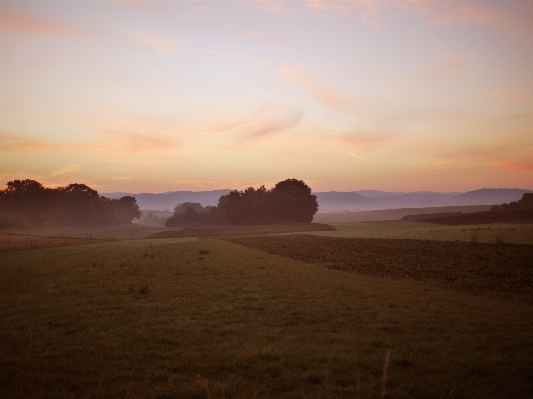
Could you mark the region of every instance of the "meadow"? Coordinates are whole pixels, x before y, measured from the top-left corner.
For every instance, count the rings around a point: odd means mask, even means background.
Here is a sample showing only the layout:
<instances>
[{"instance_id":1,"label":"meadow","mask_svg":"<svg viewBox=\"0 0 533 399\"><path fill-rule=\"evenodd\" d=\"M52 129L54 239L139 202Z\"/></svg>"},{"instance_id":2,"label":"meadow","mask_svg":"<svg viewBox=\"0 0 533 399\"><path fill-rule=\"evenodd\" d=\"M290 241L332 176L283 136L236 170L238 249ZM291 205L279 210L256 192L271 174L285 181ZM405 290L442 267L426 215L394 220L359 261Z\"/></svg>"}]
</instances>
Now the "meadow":
<instances>
[{"instance_id":1,"label":"meadow","mask_svg":"<svg viewBox=\"0 0 533 399\"><path fill-rule=\"evenodd\" d=\"M364 274L356 270L343 270L343 258L301 258L301 253L340 247L319 240L337 240L333 237L281 235L255 238L143 238L0 253L0 396L7 398L106 398L110 397L143 398L529 398L533 392L533 306L528 292L487 289L483 284L449 285L438 279L419 279L410 275ZM443 244L458 245L469 263L499 252L523 267L522 279L531 267L529 247L513 245L452 242ZM427 247L423 258L409 247L400 258L412 257L414 270L435 256ZM271 248L286 248L281 253L251 247L247 240L268 241ZM389 254L376 264L391 267L397 264L392 247L383 247ZM492 271L494 264L482 259L480 270ZM366 240L383 245L392 240ZM310 234L340 234L343 230L335 232L314 232ZM131 232L124 226L124 239ZM411 245L427 242L411 240Z\"/></svg>"}]
</instances>

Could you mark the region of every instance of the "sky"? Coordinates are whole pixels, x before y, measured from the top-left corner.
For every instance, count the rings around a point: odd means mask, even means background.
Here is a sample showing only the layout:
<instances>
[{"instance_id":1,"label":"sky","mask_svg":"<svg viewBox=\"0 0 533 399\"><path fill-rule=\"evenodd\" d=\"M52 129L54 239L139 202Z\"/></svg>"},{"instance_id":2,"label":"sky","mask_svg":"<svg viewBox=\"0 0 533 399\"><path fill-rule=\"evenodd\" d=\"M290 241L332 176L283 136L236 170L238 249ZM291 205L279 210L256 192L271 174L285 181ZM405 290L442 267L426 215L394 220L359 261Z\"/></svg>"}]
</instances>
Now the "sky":
<instances>
[{"instance_id":1,"label":"sky","mask_svg":"<svg viewBox=\"0 0 533 399\"><path fill-rule=\"evenodd\" d=\"M289 177L303 180L315 191L351 191L369 189L392 191L466 191L484 187L533 188L533 1L385 0L86 1L80 0L48 1L0 0L0 187L14 179L34 179L51 188L81 182L101 192L161 192L183 190L241 189L263 185L268 188Z\"/></svg>"}]
</instances>

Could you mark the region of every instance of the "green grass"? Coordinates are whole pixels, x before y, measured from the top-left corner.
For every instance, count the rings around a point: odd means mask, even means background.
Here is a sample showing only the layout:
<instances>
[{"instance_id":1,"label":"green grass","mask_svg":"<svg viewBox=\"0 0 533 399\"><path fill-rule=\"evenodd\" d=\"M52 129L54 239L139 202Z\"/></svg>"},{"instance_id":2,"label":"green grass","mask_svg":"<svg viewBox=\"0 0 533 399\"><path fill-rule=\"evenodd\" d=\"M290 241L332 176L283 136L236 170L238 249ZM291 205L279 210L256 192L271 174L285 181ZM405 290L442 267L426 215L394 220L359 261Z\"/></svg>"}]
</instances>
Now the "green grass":
<instances>
[{"instance_id":1,"label":"green grass","mask_svg":"<svg viewBox=\"0 0 533 399\"><path fill-rule=\"evenodd\" d=\"M173 239L127 241L15 252L0 254L0 396L8 398L110 398L380 398L385 355L391 350L386 385L387 398L529 398L533 390L533 338L533 305L443 289L432 284L405 280L367 277L295 261L218 240L183 242Z\"/></svg>"},{"instance_id":2,"label":"green grass","mask_svg":"<svg viewBox=\"0 0 533 399\"><path fill-rule=\"evenodd\" d=\"M313 232L309 234L337 237L370 238L413 239L424 239L444 241L472 241L472 235L477 233L479 242L495 242L498 238L510 243L533 244L533 224L498 224L467 226L448 226L417 222L393 221L395 222L369 223L348 223L332 224L336 229L336 231L326 232Z\"/></svg>"},{"instance_id":3,"label":"green grass","mask_svg":"<svg viewBox=\"0 0 533 399\"><path fill-rule=\"evenodd\" d=\"M6 228L0 229L0 251L24 250L30 249L84 244L102 241L131 240L144 238L151 234L163 231L174 230L158 226L134 223L115 226L107 226L99 227L95 226L81 227L50 227Z\"/></svg>"}]
</instances>

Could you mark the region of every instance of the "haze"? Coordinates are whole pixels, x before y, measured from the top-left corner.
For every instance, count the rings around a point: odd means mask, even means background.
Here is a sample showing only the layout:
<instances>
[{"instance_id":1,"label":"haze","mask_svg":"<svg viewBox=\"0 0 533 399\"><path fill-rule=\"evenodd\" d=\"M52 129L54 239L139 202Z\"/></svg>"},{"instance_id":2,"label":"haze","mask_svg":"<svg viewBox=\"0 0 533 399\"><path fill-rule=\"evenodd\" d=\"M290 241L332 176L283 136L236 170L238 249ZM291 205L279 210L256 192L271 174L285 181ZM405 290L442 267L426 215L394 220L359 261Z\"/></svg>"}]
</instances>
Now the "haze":
<instances>
[{"instance_id":1,"label":"haze","mask_svg":"<svg viewBox=\"0 0 533 399\"><path fill-rule=\"evenodd\" d=\"M533 187L533 3L529 1L439 1L420 0L302 1L0 1L0 41L0 187L15 179L35 179L49 187L81 182L100 192L160 192L182 190L244 189L248 186L272 186L277 182L292 177L303 180L316 191L361 189L463 191L484 187Z\"/></svg>"}]
</instances>

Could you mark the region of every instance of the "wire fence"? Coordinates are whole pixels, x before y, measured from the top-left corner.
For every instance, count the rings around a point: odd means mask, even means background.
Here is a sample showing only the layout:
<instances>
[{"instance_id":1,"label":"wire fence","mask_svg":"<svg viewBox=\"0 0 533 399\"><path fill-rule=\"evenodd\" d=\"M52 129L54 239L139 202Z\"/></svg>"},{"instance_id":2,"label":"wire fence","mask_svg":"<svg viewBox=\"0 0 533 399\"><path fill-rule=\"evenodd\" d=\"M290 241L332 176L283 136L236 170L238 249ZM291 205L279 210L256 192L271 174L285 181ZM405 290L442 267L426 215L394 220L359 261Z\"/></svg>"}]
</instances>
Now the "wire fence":
<instances>
[{"instance_id":1,"label":"wire fence","mask_svg":"<svg viewBox=\"0 0 533 399\"><path fill-rule=\"evenodd\" d=\"M42 235L30 234L28 230L26 233L11 233L4 232L0 233L0 251L18 251L22 250L46 248L66 246L118 241L124 240L139 239L143 238L143 233L137 233L113 235L91 234L71 236L61 233L58 235Z\"/></svg>"}]
</instances>

